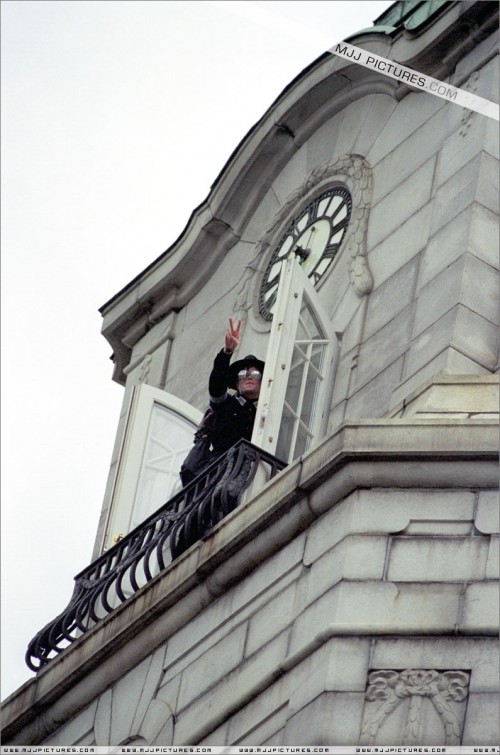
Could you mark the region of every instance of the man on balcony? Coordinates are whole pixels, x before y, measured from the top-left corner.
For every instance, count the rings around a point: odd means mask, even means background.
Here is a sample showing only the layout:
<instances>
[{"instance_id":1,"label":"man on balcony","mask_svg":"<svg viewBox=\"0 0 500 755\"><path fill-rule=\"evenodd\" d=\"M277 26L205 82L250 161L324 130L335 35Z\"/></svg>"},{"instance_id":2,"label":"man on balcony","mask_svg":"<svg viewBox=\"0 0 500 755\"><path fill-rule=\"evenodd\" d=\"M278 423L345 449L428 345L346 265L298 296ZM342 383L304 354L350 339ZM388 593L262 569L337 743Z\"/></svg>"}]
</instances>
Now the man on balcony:
<instances>
[{"instance_id":1,"label":"man on balcony","mask_svg":"<svg viewBox=\"0 0 500 755\"><path fill-rule=\"evenodd\" d=\"M264 362L253 355L248 355L242 359L230 364L231 357L238 344L241 321L235 327L231 318L226 332L224 348L216 355L212 371L209 378L210 407L205 414L195 436L195 445L184 461L180 471L181 482L185 487L213 461L242 439L251 440L264 367Z\"/></svg>"},{"instance_id":2,"label":"man on balcony","mask_svg":"<svg viewBox=\"0 0 500 755\"><path fill-rule=\"evenodd\" d=\"M212 444L214 457L223 453L241 439L251 440L264 367L264 362L253 355L248 355L242 359L230 364L231 357L238 344L241 321L235 326L231 318L226 332L224 348L217 354L209 380L210 407L215 413L212 434ZM237 393L230 393L227 389L235 389Z\"/></svg>"}]
</instances>

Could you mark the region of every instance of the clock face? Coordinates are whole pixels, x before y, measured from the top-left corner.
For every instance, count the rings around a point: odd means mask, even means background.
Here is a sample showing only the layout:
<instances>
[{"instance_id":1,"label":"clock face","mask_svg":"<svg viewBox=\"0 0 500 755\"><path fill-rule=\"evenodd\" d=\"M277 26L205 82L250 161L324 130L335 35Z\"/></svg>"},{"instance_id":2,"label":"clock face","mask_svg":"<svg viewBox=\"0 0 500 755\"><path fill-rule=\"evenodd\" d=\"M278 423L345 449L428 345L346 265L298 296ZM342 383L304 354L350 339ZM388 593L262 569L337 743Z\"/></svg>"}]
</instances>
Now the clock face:
<instances>
[{"instance_id":1,"label":"clock face","mask_svg":"<svg viewBox=\"0 0 500 755\"><path fill-rule=\"evenodd\" d=\"M345 235L350 218L352 202L348 190L343 187L334 187L324 191L312 200L290 223L275 249L266 268L261 285L259 297L259 310L264 319L271 321L276 301L281 267L285 259L294 254L299 258L301 266L316 285L326 273L338 251Z\"/></svg>"}]
</instances>

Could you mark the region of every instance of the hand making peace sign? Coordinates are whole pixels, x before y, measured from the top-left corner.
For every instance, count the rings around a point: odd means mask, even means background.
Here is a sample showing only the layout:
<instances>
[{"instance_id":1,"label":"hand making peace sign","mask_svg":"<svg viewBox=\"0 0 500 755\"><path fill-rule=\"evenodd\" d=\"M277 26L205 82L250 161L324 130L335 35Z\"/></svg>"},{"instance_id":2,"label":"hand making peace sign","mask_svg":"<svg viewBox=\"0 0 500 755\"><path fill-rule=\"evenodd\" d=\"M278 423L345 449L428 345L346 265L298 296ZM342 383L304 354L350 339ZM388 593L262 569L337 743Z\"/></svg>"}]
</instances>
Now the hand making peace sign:
<instances>
[{"instance_id":1,"label":"hand making peace sign","mask_svg":"<svg viewBox=\"0 0 500 755\"><path fill-rule=\"evenodd\" d=\"M239 340L239 336L241 324L241 320L239 320L237 326L235 327L231 318L229 318L229 327L225 335L225 352L234 352L238 345Z\"/></svg>"}]
</instances>

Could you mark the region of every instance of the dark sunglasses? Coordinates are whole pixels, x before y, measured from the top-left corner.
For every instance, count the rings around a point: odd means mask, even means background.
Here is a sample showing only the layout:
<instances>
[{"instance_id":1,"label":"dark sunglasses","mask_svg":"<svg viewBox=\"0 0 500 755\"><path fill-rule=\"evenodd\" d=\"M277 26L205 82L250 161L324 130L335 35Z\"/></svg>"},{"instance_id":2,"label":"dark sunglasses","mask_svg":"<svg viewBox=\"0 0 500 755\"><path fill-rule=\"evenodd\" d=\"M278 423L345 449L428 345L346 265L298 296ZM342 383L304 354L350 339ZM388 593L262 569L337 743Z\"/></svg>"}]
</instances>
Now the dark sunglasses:
<instances>
[{"instance_id":1,"label":"dark sunglasses","mask_svg":"<svg viewBox=\"0 0 500 755\"><path fill-rule=\"evenodd\" d=\"M262 378L262 373L256 370L245 370L245 369L238 372L238 380L241 380L247 377L250 377L255 380L261 380Z\"/></svg>"}]
</instances>

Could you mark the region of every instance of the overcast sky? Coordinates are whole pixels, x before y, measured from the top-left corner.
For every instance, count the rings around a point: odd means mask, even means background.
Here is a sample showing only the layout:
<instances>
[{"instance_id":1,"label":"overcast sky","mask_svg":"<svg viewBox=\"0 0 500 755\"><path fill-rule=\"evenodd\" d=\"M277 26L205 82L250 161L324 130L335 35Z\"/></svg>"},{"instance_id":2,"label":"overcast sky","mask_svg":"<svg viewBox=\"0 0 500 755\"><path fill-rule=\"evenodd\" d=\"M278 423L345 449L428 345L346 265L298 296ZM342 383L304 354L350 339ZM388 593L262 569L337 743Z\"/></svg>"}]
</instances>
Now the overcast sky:
<instances>
[{"instance_id":1,"label":"overcast sky","mask_svg":"<svg viewBox=\"0 0 500 755\"><path fill-rule=\"evenodd\" d=\"M205 2L94 0L3 0L1 6L2 250L2 700L33 675L23 661L29 640L65 607L72 593L74 576L90 563L124 389L112 381L111 348L100 334L99 308L175 241L238 143L284 88L306 66L341 39L370 25L392 2L325 1Z\"/></svg>"}]
</instances>

